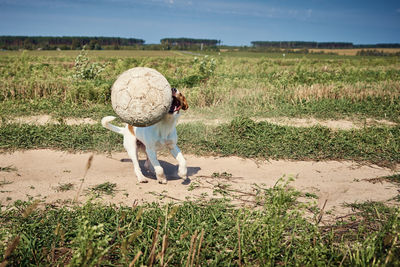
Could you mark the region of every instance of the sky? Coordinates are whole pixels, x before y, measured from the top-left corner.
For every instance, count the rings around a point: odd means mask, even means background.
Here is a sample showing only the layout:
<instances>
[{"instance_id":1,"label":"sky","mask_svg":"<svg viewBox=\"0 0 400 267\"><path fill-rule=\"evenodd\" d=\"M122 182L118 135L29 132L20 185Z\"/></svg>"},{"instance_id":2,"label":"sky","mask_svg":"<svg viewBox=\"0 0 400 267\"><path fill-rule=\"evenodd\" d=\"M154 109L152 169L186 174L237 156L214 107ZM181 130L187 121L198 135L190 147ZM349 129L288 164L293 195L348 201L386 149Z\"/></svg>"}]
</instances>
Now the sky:
<instances>
[{"instance_id":1,"label":"sky","mask_svg":"<svg viewBox=\"0 0 400 267\"><path fill-rule=\"evenodd\" d=\"M95 36L137 38L145 40L145 44L158 44L162 38L200 38L221 40L222 45L251 45L251 41L284 41L351 42L355 44L400 43L400 0L393 1L379 0L252 0L90 0L0 0L0 35L27 36Z\"/></svg>"}]
</instances>

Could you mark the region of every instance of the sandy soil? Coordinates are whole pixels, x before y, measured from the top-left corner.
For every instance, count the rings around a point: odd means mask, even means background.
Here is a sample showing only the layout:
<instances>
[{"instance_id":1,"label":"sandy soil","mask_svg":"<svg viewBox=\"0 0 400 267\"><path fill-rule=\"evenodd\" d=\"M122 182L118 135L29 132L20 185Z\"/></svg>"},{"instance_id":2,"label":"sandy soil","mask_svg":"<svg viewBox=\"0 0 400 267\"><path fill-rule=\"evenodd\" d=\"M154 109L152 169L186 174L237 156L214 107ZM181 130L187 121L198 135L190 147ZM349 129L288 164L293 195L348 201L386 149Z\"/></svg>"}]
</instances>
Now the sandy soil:
<instances>
[{"instance_id":1,"label":"sandy soil","mask_svg":"<svg viewBox=\"0 0 400 267\"><path fill-rule=\"evenodd\" d=\"M90 188L106 182L116 183L116 190L113 196L101 195L102 201L127 205L138 203L157 201L166 202L204 197L208 198L213 196L213 192L219 185L230 184L232 189L252 193L255 184L271 188L282 176L295 178L291 185L302 192L314 193L318 196L317 203L321 208L327 200L325 210L335 210L335 215L347 213L348 209L342 207L343 203L363 202L368 200L377 201L387 201L399 194L399 186L383 180L374 183L368 180L400 172L400 164L393 170L372 165L366 166L351 162L325 161L321 162L305 161L257 161L235 157L199 157L191 155L186 155L188 166L188 178L184 180L176 176L177 168L175 160L168 156L158 156L166 172L168 181L167 185L158 184L152 172L145 172L149 182L140 184L136 180L131 162L126 153L100 154L94 155L91 167L83 179L87 161L91 153L72 153L48 150L29 150L0 154L1 167L12 167L7 171L0 171L0 204L5 205L11 203L17 199L26 200L30 198L43 200L48 203L56 202L60 203L74 199L83 180L82 188L78 200L83 202L90 197ZM252 205L251 196L243 193L239 203L246 205ZM69 183L73 184L73 188L64 192L58 191L59 187ZM144 160L139 161L143 169ZM220 173L219 177L215 177L214 173ZM230 175L221 175L225 172Z\"/></svg>"}]
</instances>

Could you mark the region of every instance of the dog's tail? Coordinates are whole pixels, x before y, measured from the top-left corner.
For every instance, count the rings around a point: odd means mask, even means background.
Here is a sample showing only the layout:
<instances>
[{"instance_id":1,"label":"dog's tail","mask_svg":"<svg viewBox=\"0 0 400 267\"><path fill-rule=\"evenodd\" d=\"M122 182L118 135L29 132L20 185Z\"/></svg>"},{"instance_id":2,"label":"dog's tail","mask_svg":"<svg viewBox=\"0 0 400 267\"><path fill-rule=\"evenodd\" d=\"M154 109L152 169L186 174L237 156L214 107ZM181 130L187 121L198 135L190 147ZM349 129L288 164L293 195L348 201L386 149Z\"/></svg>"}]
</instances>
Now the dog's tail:
<instances>
[{"instance_id":1,"label":"dog's tail","mask_svg":"<svg viewBox=\"0 0 400 267\"><path fill-rule=\"evenodd\" d=\"M121 134L123 134L124 127L119 127L112 124L110 122L117 118L113 116L105 116L107 117L102 118L101 122L102 126L114 132Z\"/></svg>"}]
</instances>

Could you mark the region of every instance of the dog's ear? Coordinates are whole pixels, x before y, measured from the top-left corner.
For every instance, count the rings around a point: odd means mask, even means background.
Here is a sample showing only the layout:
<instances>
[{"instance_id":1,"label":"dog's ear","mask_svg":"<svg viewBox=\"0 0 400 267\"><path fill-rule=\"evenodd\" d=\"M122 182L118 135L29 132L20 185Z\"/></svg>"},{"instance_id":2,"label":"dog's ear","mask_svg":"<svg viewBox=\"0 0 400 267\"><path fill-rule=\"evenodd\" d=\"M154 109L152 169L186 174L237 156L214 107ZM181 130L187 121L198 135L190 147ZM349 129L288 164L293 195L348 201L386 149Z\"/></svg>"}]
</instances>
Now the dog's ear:
<instances>
[{"instance_id":1,"label":"dog's ear","mask_svg":"<svg viewBox=\"0 0 400 267\"><path fill-rule=\"evenodd\" d=\"M188 105L187 101L185 97L182 93L179 93L177 97L178 101L179 100L181 107L183 110L187 110L189 106Z\"/></svg>"}]
</instances>

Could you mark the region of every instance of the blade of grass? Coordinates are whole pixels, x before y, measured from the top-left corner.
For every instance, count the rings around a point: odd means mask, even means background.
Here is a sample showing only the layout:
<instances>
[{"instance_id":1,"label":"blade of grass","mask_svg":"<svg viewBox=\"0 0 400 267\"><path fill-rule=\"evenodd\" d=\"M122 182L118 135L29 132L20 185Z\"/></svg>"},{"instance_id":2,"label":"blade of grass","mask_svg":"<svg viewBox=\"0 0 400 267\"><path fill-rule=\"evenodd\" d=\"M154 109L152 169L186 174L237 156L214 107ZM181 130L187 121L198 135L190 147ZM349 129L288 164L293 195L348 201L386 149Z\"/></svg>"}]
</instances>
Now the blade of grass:
<instances>
[{"instance_id":1,"label":"blade of grass","mask_svg":"<svg viewBox=\"0 0 400 267\"><path fill-rule=\"evenodd\" d=\"M84 174L80 185L76 195L73 201L73 203L75 203L77 202L82 189L83 185L84 182L88 171L91 167L94 154L90 155L87 161Z\"/></svg>"}]
</instances>

